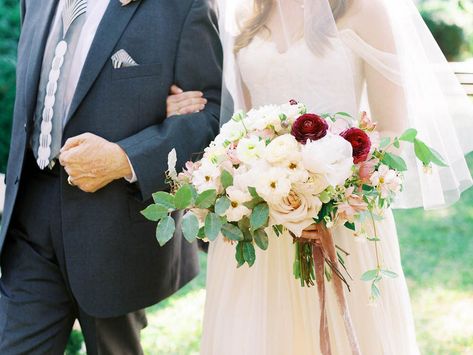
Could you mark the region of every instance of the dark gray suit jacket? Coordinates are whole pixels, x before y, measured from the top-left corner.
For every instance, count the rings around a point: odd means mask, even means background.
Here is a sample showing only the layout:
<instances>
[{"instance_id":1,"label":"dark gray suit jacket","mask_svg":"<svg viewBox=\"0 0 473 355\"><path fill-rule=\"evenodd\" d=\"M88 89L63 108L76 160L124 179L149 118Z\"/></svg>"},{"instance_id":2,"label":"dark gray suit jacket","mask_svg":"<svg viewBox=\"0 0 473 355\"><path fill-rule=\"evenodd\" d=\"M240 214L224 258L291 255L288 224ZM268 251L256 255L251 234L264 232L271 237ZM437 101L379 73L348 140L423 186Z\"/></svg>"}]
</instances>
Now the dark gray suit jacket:
<instances>
[{"instance_id":1,"label":"dark gray suit jacket","mask_svg":"<svg viewBox=\"0 0 473 355\"><path fill-rule=\"evenodd\" d=\"M138 178L138 183L130 184L123 180L118 180L94 194L88 194L68 185L66 172L61 171L62 215L57 218L62 225L68 274L73 292L82 308L93 316L110 317L119 315L151 305L170 295L197 274L195 246L184 242L179 231L174 239L163 248L158 246L155 236L155 224L145 220L139 211L146 207L153 192L165 189L164 173L167 168L167 153L176 147L180 166L194 154L203 150L218 132L221 88L221 69L222 55L215 16L207 0L138 0L123 8L118 0L110 0L110 4L100 25L86 61L72 104L62 140L88 131L117 143L127 152ZM14 208L22 173L24 156L31 135L42 57L51 22L58 0L21 0L23 24L19 45L17 73L17 90L10 155L6 179L7 188L2 230L0 234L0 250L3 245ZM200 113L166 119L165 101L170 87L174 82L185 90L202 90L208 100L205 110ZM125 49L140 65L136 67L113 69L110 57L120 49Z\"/></svg>"}]
</instances>

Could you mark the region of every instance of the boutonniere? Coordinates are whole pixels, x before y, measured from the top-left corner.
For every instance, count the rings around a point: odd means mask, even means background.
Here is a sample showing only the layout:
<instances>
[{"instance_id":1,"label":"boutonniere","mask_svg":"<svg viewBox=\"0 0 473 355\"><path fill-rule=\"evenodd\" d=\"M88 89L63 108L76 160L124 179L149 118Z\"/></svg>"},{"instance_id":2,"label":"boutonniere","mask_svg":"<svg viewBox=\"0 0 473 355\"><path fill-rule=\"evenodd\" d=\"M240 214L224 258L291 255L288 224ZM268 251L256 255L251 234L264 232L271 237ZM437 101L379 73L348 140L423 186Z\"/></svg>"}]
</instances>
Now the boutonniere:
<instances>
[{"instance_id":1,"label":"boutonniere","mask_svg":"<svg viewBox=\"0 0 473 355\"><path fill-rule=\"evenodd\" d=\"M122 6L126 6L133 2L138 1L136 0L119 0L122 5Z\"/></svg>"}]
</instances>

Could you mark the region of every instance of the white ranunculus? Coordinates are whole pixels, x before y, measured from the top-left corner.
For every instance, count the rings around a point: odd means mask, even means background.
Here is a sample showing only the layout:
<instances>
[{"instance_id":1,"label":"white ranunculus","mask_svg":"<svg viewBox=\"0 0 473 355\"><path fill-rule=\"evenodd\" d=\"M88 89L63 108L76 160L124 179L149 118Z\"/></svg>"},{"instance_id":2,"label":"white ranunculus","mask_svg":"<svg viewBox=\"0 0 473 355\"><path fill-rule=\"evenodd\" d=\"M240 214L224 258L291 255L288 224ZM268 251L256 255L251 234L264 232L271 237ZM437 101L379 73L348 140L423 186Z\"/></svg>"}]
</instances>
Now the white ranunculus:
<instances>
[{"instance_id":1,"label":"white ranunculus","mask_svg":"<svg viewBox=\"0 0 473 355\"><path fill-rule=\"evenodd\" d=\"M209 161L204 159L201 166L193 172L192 181L198 192L200 193L206 190L215 189L218 193L221 189L220 176L221 172L218 166L213 164Z\"/></svg>"},{"instance_id":2,"label":"white ranunculus","mask_svg":"<svg viewBox=\"0 0 473 355\"><path fill-rule=\"evenodd\" d=\"M230 120L222 126L219 134L214 141L216 145L223 146L227 142L234 142L242 138L246 135L246 131L244 126L241 122L237 122Z\"/></svg>"},{"instance_id":3,"label":"white ranunculus","mask_svg":"<svg viewBox=\"0 0 473 355\"><path fill-rule=\"evenodd\" d=\"M248 112L245 123L251 131L252 130L262 131L268 128L272 128L278 132L281 128L281 122L280 117L281 111L279 106L273 105L266 105Z\"/></svg>"},{"instance_id":4,"label":"white ranunculus","mask_svg":"<svg viewBox=\"0 0 473 355\"><path fill-rule=\"evenodd\" d=\"M226 191L228 197L230 201L230 206L225 213L226 217L229 222L236 222L241 220L244 216L248 216L251 214L251 210L244 205L245 202L249 202L252 198L249 192L240 190L233 186L229 186Z\"/></svg>"},{"instance_id":5,"label":"white ranunculus","mask_svg":"<svg viewBox=\"0 0 473 355\"><path fill-rule=\"evenodd\" d=\"M272 164L281 163L288 161L290 157L294 158L296 155L294 154L299 152L299 144L295 138L295 137L290 134L286 134L276 138L270 142L265 151L265 159Z\"/></svg>"},{"instance_id":6,"label":"white ranunculus","mask_svg":"<svg viewBox=\"0 0 473 355\"><path fill-rule=\"evenodd\" d=\"M330 185L334 186L344 184L345 180L349 178L352 174L353 161L352 154L352 147L350 143L340 136L329 133L323 138L316 141L308 141L302 149L302 160L304 167L312 173L317 174L322 174Z\"/></svg>"},{"instance_id":7,"label":"white ranunculus","mask_svg":"<svg viewBox=\"0 0 473 355\"><path fill-rule=\"evenodd\" d=\"M321 209L322 203L318 197L304 184L296 184L287 196L279 201L270 203L270 223L274 225L280 224L285 226L289 230L297 237L301 236L303 230L315 222L313 218L317 216Z\"/></svg>"},{"instance_id":8,"label":"white ranunculus","mask_svg":"<svg viewBox=\"0 0 473 355\"><path fill-rule=\"evenodd\" d=\"M248 138L243 138L239 143L236 149L237 156L239 160L245 163L250 164L263 157L266 147L265 141L260 140L258 136L252 136Z\"/></svg>"},{"instance_id":9,"label":"white ranunculus","mask_svg":"<svg viewBox=\"0 0 473 355\"><path fill-rule=\"evenodd\" d=\"M268 201L278 201L285 197L289 192L291 188L291 182L287 175L289 175L287 169L281 168L273 167L260 172L258 178L255 182L254 186L257 192L264 200Z\"/></svg>"}]
</instances>

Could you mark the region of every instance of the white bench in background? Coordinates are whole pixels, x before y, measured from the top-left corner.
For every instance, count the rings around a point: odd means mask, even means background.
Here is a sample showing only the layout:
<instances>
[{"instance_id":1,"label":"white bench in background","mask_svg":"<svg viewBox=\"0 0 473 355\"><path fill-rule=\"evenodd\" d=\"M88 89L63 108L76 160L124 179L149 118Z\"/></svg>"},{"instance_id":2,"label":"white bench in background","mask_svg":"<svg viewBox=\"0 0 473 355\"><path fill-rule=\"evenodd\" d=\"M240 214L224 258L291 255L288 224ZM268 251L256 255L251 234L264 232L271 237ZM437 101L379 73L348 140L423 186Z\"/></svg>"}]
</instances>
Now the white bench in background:
<instances>
[{"instance_id":1,"label":"white bench in background","mask_svg":"<svg viewBox=\"0 0 473 355\"><path fill-rule=\"evenodd\" d=\"M466 91L469 96L473 97L473 59L465 62L457 62L451 63L452 66L460 82Z\"/></svg>"}]
</instances>

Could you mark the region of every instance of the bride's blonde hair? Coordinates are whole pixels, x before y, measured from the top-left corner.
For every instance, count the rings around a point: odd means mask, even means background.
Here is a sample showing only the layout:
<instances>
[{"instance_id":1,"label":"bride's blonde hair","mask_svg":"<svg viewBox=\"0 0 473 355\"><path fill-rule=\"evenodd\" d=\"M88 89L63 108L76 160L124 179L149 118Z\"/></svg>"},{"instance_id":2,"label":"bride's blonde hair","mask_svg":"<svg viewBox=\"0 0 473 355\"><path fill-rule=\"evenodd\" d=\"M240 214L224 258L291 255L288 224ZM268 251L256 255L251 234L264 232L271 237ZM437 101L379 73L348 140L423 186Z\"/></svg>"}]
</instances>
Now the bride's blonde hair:
<instances>
[{"instance_id":1,"label":"bride's blonde hair","mask_svg":"<svg viewBox=\"0 0 473 355\"><path fill-rule=\"evenodd\" d=\"M271 13L275 4L275 0L254 0L252 16L244 22L240 33L235 40L234 50L236 54L242 49L249 45L255 36L263 29L267 29L266 24L270 20ZM343 15L347 8L350 0L328 0L332 10L334 18L336 19Z\"/></svg>"}]
</instances>

